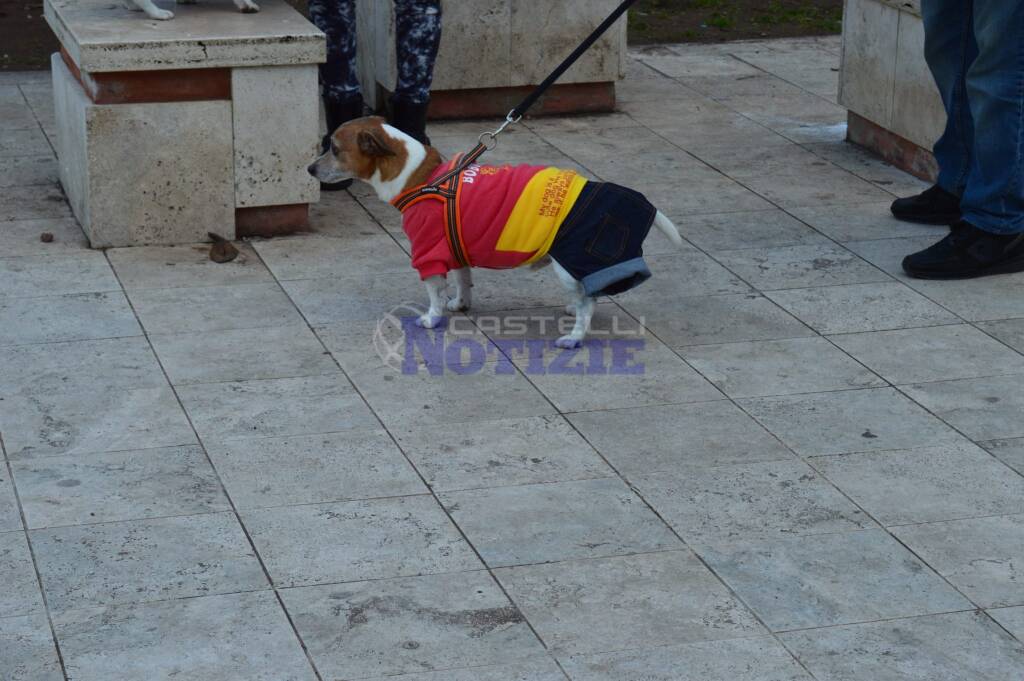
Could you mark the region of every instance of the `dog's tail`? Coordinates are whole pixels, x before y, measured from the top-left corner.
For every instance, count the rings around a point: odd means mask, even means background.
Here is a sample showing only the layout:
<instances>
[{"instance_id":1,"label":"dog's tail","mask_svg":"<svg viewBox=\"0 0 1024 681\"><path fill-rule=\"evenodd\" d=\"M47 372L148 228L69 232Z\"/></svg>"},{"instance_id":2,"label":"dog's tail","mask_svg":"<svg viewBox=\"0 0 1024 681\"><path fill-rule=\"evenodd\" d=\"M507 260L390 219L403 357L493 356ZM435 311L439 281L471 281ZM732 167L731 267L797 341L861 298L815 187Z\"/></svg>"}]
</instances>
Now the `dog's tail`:
<instances>
[{"instance_id":1,"label":"dog's tail","mask_svg":"<svg viewBox=\"0 0 1024 681\"><path fill-rule=\"evenodd\" d=\"M672 243L678 247L683 247L683 240L677 228L671 220L669 220L660 210L656 212L653 225L664 233Z\"/></svg>"}]
</instances>

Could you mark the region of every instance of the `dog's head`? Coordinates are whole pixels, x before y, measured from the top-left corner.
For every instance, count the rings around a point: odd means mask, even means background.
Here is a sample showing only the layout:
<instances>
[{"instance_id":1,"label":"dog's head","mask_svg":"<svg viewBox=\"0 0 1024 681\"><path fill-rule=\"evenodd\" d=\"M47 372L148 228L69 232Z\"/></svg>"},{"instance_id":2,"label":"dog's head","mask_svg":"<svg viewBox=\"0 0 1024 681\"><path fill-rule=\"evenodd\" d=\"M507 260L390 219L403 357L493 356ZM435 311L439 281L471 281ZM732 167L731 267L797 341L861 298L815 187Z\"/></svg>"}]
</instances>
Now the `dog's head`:
<instances>
[{"instance_id":1,"label":"dog's head","mask_svg":"<svg viewBox=\"0 0 1024 681\"><path fill-rule=\"evenodd\" d=\"M309 174L324 183L335 183L348 179L358 179L375 184L386 184L398 182L404 185L421 181L421 176L440 163L440 156L436 151L421 144L409 136L386 124L384 118L372 116L353 120L340 126L330 138L330 147L308 167Z\"/></svg>"}]
</instances>

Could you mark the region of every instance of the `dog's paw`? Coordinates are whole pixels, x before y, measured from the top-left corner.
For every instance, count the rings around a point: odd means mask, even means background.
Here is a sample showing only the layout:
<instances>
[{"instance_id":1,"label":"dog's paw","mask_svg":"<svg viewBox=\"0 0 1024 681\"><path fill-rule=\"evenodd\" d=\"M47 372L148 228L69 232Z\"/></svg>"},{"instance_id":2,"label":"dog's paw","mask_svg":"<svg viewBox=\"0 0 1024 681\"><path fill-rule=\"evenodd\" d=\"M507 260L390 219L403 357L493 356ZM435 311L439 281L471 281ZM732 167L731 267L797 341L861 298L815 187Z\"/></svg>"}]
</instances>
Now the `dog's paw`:
<instances>
[{"instance_id":1,"label":"dog's paw","mask_svg":"<svg viewBox=\"0 0 1024 681\"><path fill-rule=\"evenodd\" d=\"M416 325L421 328L432 329L440 325L444 318L441 316L436 316L428 314L423 314L416 321Z\"/></svg>"},{"instance_id":2,"label":"dog's paw","mask_svg":"<svg viewBox=\"0 0 1024 681\"><path fill-rule=\"evenodd\" d=\"M575 338L570 335L559 337L555 342L555 346L559 348L568 349L574 349L582 347L582 340Z\"/></svg>"},{"instance_id":3,"label":"dog's paw","mask_svg":"<svg viewBox=\"0 0 1024 681\"><path fill-rule=\"evenodd\" d=\"M171 11L155 8L154 10L146 12L150 18L163 21L173 19L175 15Z\"/></svg>"},{"instance_id":4,"label":"dog's paw","mask_svg":"<svg viewBox=\"0 0 1024 681\"><path fill-rule=\"evenodd\" d=\"M235 4L242 13L256 13L260 11L260 7L256 3L251 0L235 0Z\"/></svg>"},{"instance_id":5,"label":"dog's paw","mask_svg":"<svg viewBox=\"0 0 1024 681\"><path fill-rule=\"evenodd\" d=\"M470 302L455 298L449 300L446 305L448 310L454 312L464 312L470 310Z\"/></svg>"}]
</instances>

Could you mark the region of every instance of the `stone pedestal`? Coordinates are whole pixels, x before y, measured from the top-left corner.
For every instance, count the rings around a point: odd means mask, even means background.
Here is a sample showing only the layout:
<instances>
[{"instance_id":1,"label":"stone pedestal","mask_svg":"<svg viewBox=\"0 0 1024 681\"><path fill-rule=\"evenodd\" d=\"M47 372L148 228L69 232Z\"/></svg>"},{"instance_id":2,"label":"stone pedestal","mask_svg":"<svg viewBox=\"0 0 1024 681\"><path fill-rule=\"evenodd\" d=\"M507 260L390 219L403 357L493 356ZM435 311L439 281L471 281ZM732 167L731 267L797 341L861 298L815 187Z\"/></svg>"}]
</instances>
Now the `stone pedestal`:
<instances>
[{"instance_id":1,"label":"stone pedestal","mask_svg":"<svg viewBox=\"0 0 1024 681\"><path fill-rule=\"evenodd\" d=\"M933 180L938 171L930 150L944 129L946 117L940 97L924 58L924 34L920 11L920 0L846 0L844 13L843 50L839 102L850 110L849 139L879 153L890 161L924 179Z\"/></svg>"},{"instance_id":2,"label":"stone pedestal","mask_svg":"<svg viewBox=\"0 0 1024 681\"><path fill-rule=\"evenodd\" d=\"M445 2L442 41L435 70L430 113L431 118L502 117L545 77L619 4L619 0L475 0L467 2ZM626 52L626 23L624 18L611 28L561 79L531 110L531 115L563 113L612 111L615 104L615 82L624 75ZM394 86L397 74L393 2L375 1L358 4L360 72L366 100L380 110Z\"/></svg>"},{"instance_id":3,"label":"stone pedestal","mask_svg":"<svg viewBox=\"0 0 1024 681\"><path fill-rule=\"evenodd\" d=\"M45 15L63 47L51 60L61 180L73 208L93 247L204 242L211 231L230 239L251 234L285 233L306 228L309 203L318 200L318 184L305 172L318 143L318 105L317 66L325 57L324 35L281 0L263 0L259 14L242 14L227 0L201 0L199 5L164 4L176 14L172 21L156 21L108 0L45 0Z\"/></svg>"}]
</instances>

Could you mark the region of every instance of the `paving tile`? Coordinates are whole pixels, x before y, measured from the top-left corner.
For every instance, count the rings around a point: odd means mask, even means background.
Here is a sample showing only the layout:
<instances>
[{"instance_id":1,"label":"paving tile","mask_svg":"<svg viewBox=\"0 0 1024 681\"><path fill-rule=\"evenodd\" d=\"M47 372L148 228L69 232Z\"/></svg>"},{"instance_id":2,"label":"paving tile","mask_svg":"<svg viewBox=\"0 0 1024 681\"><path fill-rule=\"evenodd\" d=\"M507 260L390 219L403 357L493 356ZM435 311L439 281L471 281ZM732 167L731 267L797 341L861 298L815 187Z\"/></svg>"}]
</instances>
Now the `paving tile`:
<instances>
[{"instance_id":1,"label":"paving tile","mask_svg":"<svg viewBox=\"0 0 1024 681\"><path fill-rule=\"evenodd\" d=\"M0 533L6 532L19 531L23 529L20 512L12 482L5 468L0 466Z\"/></svg>"},{"instance_id":2,"label":"paving tile","mask_svg":"<svg viewBox=\"0 0 1024 681\"><path fill-rule=\"evenodd\" d=\"M150 681L170 678L193 679L244 679L248 681L312 681L316 678L275 597L268 592L208 596L161 602L78 610L55 617L55 625L66 667L76 681Z\"/></svg>"},{"instance_id":3,"label":"paving tile","mask_svg":"<svg viewBox=\"0 0 1024 681\"><path fill-rule=\"evenodd\" d=\"M429 496L408 497L250 510L243 513L242 518L276 586L285 587L473 570L482 567L470 548L435 501Z\"/></svg>"},{"instance_id":4,"label":"paving tile","mask_svg":"<svg viewBox=\"0 0 1024 681\"><path fill-rule=\"evenodd\" d=\"M508 363L489 363L471 368L471 373L456 373L447 368L445 375L432 375L424 370L415 375L400 373L388 367L368 369L352 375L352 380L371 407L388 428L467 422L489 415L513 418L552 414L555 410L539 391Z\"/></svg>"},{"instance_id":5,"label":"paving tile","mask_svg":"<svg viewBox=\"0 0 1024 681\"><path fill-rule=\"evenodd\" d=\"M643 498L690 544L755 539L781 535L830 533L877 527L866 515L805 463L798 461L771 462L712 467L689 467L636 476L631 481Z\"/></svg>"},{"instance_id":6,"label":"paving tile","mask_svg":"<svg viewBox=\"0 0 1024 681\"><path fill-rule=\"evenodd\" d=\"M4 443L10 459L62 455L77 455L97 452L164 447L193 444L195 436L171 388L151 388L109 389L93 392L85 388L67 392L45 392L4 398L4 409L0 410L0 429L4 434Z\"/></svg>"},{"instance_id":7,"label":"paving tile","mask_svg":"<svg viewBox=\"0 0 1024 681\"><path fill-rule=\"evenodd\" d=\"M751 249L717 253L716 258L724 265L755 287L761 290L773 290L887 281L890 277L840 246L797 246L769 249Z\"/></svg>"},{"instance_id":8,"label":"paving tile","mask_svg":"<svg viewBox=\"0 0 1024 681\"><path fill-rule=\"evenodd\" d=\"M700 548L701 557L773 631L829 626L916 615L972 609L971 604L885 532L880 529L833 534L778 538L764 541L749 541Z\"/></svg>"},{"instance_id":9,"label":"paving tile","mask_svg":"<svg viewBox=\"0 0 1024 681\"><path fill-rule=\"evenodd\" d=\"M936 240L944 234L943 228L931 225L923 225L897 220L890 212L891 201L886 200L881 202L820 206L796 207L787 210L795 217L822 233L840 242L855 242L906 237L926 237Z\"/></svg>"},{"instance_id":10,"label":"paving tile","mask_svg":"<svg viewBox=\"0 0 1024 681\"><path fill-rule=\"evenodd\" d=\"M979 518L899 527L892 530L896 537L975 603L984 608L1024 605L1024 581L1020 578L1018 566L1024 561L1024 515L1008 515L997 517Z\"/></svg>"},{"instance_id":11,"label":"paving tile","mask_svg":"<svg viewBox=\"0 0 1024 681\"><path fill-rule=\"evenodd\" d=\"M144 336L0 347L0 395L27 394L51 391L65 391L81 389L97 390L109 388L158 388L166 386L167 382L152 350Z\"/></svg>"},{"instance_id":12,"label":"paving tile","mask_svg":"<svg viewBox=\"0 0 1024 681\"><path fill-rule=\"evenodd\" d=\"M997 440L978 443L1001 461L1024 476L1024 438L1019 439Z\"/></svg>"},{"instance_id":13,"label":"paving tile","mask_svg":"<svg viewBox=\"0 0 1024 681\"><path fill-rule=\"evenodd\" d=\"M740 398L884 386L885 382L824 339L815 337L775 341L766 341L690 347L681 349L683 357L729 397Z\"/></svg>"},{"instance_id":14,"label":"paving tile","mask_svg":"<svg viewBox=\"0 0 1024 681\"><path fill-rule=\"evenodd\" d=\"M974 440L1004 439L1024 436L1024 422L1019 417L1024 409L1024 382L1019 375L956 380L913 385L902 388L909 396L936 415Z\"/></svg>"},{"instance_id":15,"label":"paving tile","mask_svg":"<svg viewBox=\"0 0 1024 681\"><path fill-rule=\"evenodd\" d=\"M750 293L750 287L707 255L700 253L683 251L676 254L656 255L646 258L653 275L652 279L643 286L615 298L627 306L634 302L671 302L675 304L682 297L686 297L735 293Z\"/></svg>"},{"instance_id":16,"label":"paving tile","mask_svg":"<svg viewBox=\"0 0 1024 681\"><path fill-rule=\"evenodd\" d=\"M914 281L907 277L903 271L901 264L906 255L925 249L935 243L946 234L946 227L929 226L933 231L931 236L927 235L911 236L899 238L890 238L850 241L843 244L847 248L882 270L896 277L908 285L913 286Z\"/></svg>"},{"instance_id":17,"label":"paving tile","mask_svg":"<svg viewBox=\"0 0 1024 681\"><path fill-rule=\"evenodd\" d=\"M899 330L835 336L830 338L835 344L893 384L902 384L997 375L1024 373L1024 358L970 325L951 325L921 329Z\"/></svg>"},{"instance_id":18,"label":"paving tile","mask_svg":"<svg viewBox=\"0 0 1024 681\"><path fill-rule=\"evenodd\" d=\"M903 395L894 390L883 388L818 394L762 398L743 400L741 406L797 453L806 456L933 446L964 441L960 435Z\"/></svg>"},{"instance_id":19,"label":"paving tile","mask_svg":"<svg viewBox=\"0 0 1024 681\"><path fill-rule=\"evenodd\" d=\"M995 609L988 611L989 615L1020 641L1024 643L1024 606L1020 607Z\"/></svg>"},{"instance_id":20,"label":"paving tile","mask_svg":"<svg viewBox=\"0 0 1024 681\"><path fill-rule=\"evenodd\" d=\"M479 269L473 271L473 307L472 314L493 313L497 311L516 310L557 306L563 308L568 301L568 296L551 268L547 267L537 270L522 268L511 270L501 270ZM418 292L412 300L419 301L421 305L427 300L422 292Z\"/></svg>"},{"instance_id":21,"label":"paving tile","mask_svg":"<svg viewBox=\"0 0 1024 681\"><path fill-rule=\"evenodd\" d=\"M268 588L266 577L233 513L209 514L35 530L30 534L49 609L57 612L88 607L173 599Z\"/></svg>"},{"instance_id":22,"label":"paving tile","mask_svg":"<svg viewBox=\"0 0 1024 681\"><path fill-rule=\"evenodd\" d=\"M380 429L274 438L242 439L207 443L206 448L235 506L239 508L255 508L410 495L426 493L427 489L386 432Z\"/></svg>"},{"instance_id":23,"label":"paving tile","mask_svg":"<svg viewBox=\"0 0 1024 681\"><path fill-rule=\"evenodd\" d=\"M142 324L149 334L195 333L237 329L249 329L288 326L303 322L297 310L277 284L252 284L248 285L158 289L134 289L128 295Z\"/></svg>"},{"instance_id":24,"label":"paving tile","mask_svg":"<svg viewBox=\"0 0 1024 681\"><path fill-rule=\"evenodd\" d=\"M363 228L343 236L332 237L309 235L254 242L254 248L278 280L309 279L338 276L374 276L386 272L397 272L411 274L410 258L399 246L394 239L374 224L373 229Z\"/></svg>"},{"instance_id":25,"label":"paving tile","mask_svg":"<svg viewBox=\"0 0 1024 681\"><path fill-rule=\"evenodd\" d=\"M566 677L550 657L542 657L519 663L430 672L406 674L397 676L377 677L368 681L566 681Z\"/></svg>"},{"instance_id":26,"label":"paving tile","mask_svg":"<svg viewBox=\"0 0 1024 681\"><path fill-rule=\"evenodd\" d=\"M118 293L92 293L41 298L13 299L0 300L0 346L120 337L142 335L142 331L124 295Z\"/></svg>"},{"instance_id":27,"label":"paving tile","mask_svg":"<svg viewBox=\"0 0 1024 681\"><path fill-rule=\"evenodd\" d=\"M663 342L673 348L700 345L762 340L774 340L815 335L811 329L764 296L748 293L742 294L680 297L672 301L665 299L646 300L635 298L623 303L624 308L635 316Z\"/></svg>"},{"instance_id":28,"label":"paving tile","mask_svg":"<svg viewBox=\"0 0 1024 681\"><path fill-rule=\"evenodd\" d=\"M764 211L736 212L682 217L675 221L683 237L703 250L710 252L752 248L771 248L811 244L829 244L828 239L793 217L778 209Z\"/></svg>"},{"instance_id":29,"label":"paving tile","mask_svg":"<svg viewBox=\"0 0 1024 681\"><path fill-rule=\"evenodd\" d=\"M6 187L0 197L0 222L54 218L71 218L71 212L63 193L57 184Z\"/></svg>"},{"instance_id":30,"label":"paving tile","mask_svg":"<svg viewBox=\"0 0 1024 681\"><path fill-rule=\"evenodd\" d=\"M519 610L505 596L485 571L455 574L436 575L281 590L282 597L296 627L321 674L331 679L381 677L420 681L420 675L397 677L392 675L519 662L544 653ZM435 678L453 679L449 672ZM470 675L466 679L492 678Z\"/></svg>"},{"instance_id":31,"label":"paving tile","mask_svg":"<svg viewBox=\"0 0 1024 681\"><path fill-rule=\"evenodd\" d=\"M721 398L722 394L678 356L651 336L637 335L610 339L595 338L586 340L579 350L564 350L553 347L553 342L538 346L525 345L523 354L515 353L513 360L535 386L564 413L633 406L709 401Z\"/></svg>"},{"instance_id":32,"label":"paving tile","mask_svg":"<svg viewBox=\"0 0 1024 681\"><path fill-rule=\"evenodd\" d=\"M28 156L39 153L43 149L49 150L49 146L42 131L34 121L26 122L24 127L17 129L9 129L0 126L0 157Z\"/></svg>"},{"instance_id":33,"label":"paving tile","mask_svg":"<svg viewBox=\"0 0 1024 681\"><path fill-rule=\"evenodd\" d=\"M475 421L471 429L452 428L449 424L394 429L392 433L429 486L441 491L590 479L608 477L614 474L589 444L559 415Z\"/></svg>"},{"instance_id":34,"label":"paving tile","mask_svg":"<svg viewBox=\"0 0 1024 681\"><path fill-rule=\"evenodd\" d=\"M311 325L317 326L339 322L348 322L378 320L391 311L404 305L423 305L428 301L423 285L413 271L407 273L385 273L377 276L337 277L282 282L283 287ZM474 292L475 297L481 289L477 288Z\"/></svg>"},{"instance_id":35,"label":"paving tile","mask_svg":"<svg viewBox=\"0 0 1024 681\"><path fill-rule=\"evenodd\" d=\"M577 654L754 636L764 631L747 609L729 593L690 551L682 551L498 569L494 573L550 650L557 655Z\"/></svg>"},{"instance_id":36,"label":"paving tile","mask_svg":"<svg viewBox=\"0 0 1024 681\"><path fill-rule=\"evenodd\" d=\"M35 528L206 513L232 510L214 472L199 446L190 446L70 456L62 456L13 461L11 465L15 475L28 527Z\"/></svg>"},{"instance_id":37,"label":"paving tile","mask_svg":"<svg viewBox=\"0 0 1024 681\"><path fill-rule=\"evenodd\" d=\"M44 607L25 533L21 531L0 533L0 577L5 587L0 593L0 626L5 618L41 612Z\"/></svg>"},{"instance_id":38,"label":"paving tile","mask_svg":"<svg viewBox=\"0 0 1024 681\"><path fill-rule=\"evenodd\" d=\"M812 459L813 465L881 523L887 526L1024 512L1024 477L1017 475L986 452L971 443L919 449L842 455Z\"/></svg>"},{"instance_id":39,"label":"paving tile","mask_svg":"<svg viewBox=\"0 0 1024 681\"><path fill-rule=\"evenodd\" d=\"M979 681L983 679L1009 679L1018 674L1024 662L1024 647L1004 633L981 613L955 613L782 634L785 644L820 681L851 681L855 679L870 679L874 681L903 681L911 679L941 679L945 681Z\"/></svg>"},{"instance_id":40,"label":"paving tile","mask_svg":"<svg viewBox=\"0 0 1024 681\"><path fill-rule=\"evenodd\" d=\"M869 150L843 140L839 142L832 142L805 144L805 148L895 196L904 197L920 194L931 186L931 182L926 182L887 162ZM887 213L890 206L884 205Z\"/></svg>"},{"instance_id":41,"label":"paving tile","mask_svg":"<svg viewBox=\"0 0 1024 681\"><path fill-rule=\"evenodd\" d=\"M987 333L1019 352L1024 353L1024 319L1009 319L1005 320L979 323L977 326Z\"/></svg>"},{"instance_id":42,"label":"paving tile","mask_svg":"<svg viewBox=\"0 0 1024 681\"><path fill-rule=\"evenodd\" d=\"M982 321L999 320L1024 317L1024 301L1016 294L1024 283L1024 275L1019 273L971 280L945 281L906 280L908 285L927 297L969 321Z\"/></svg>"},{"instance_id":43,"label":"paving tile","mask_svg":"<svg viewBox=\"0 0 1024 681\"><path fill-rule=\"evenodd\" d=\"M498 567L667 550L681 548L682 544L636 495L617 479L594 480L515 486L490 489L442 493L438 498L489 567Z\"/></svg>"},{"instance_id":44,"label":"paving tile","mask_svg":"<svg viewBox=\"0 0 1024 681\"><path fill-rule=\"evenodd\" d=\"M5 283L0 292L0 298L31 298L35 297L113 291L120 291L120 287L102 252L94 251L85 251L75 254L8 257L0 257L0 279Z\"/></svg>"},{"instance_id":45,"label":"paving tile","mask_svg":"<svg viewBox=\"0 0 1024 681\"><path fill-rule=\"evenodd\" d=\"M141 246L108 249L107 256L125 289L203 287L264 283L272 282L272 276L251 246L240 242L235 244L240 256L229 263L215 263L209 259L209 244L170 246Z\"/></svg>"},{"instance_id":46,"label":"paving tile","mask_svg":"<svg viewBox=\"0 0 1024 681\"><path fill-rule=\"evenodd\" d=\"M959 318L898 282L885 282L796 289L771 292L767 296L787 311L822 334L850 333L930 326L958 323ZM925 336L930 331L924 330L919 332Z\"/></svg>"},{"instance_id":47,"label":"paving tile","mask_svg":"<svg viewBox=\"0 0 1024 681\"><path fill-rule=\"evenodd\" d=\"M659 471L673 471L683 466L716 466L792 459L794 455L755 421L728 400L694 404L645 407L606 411L583 412L569 415L570 421L613 466L628 477Z\"/></svg>"},{"instance_id":48,"label":"paving tile","mask_svg":"<svg viewBox=\"0 0 1024 681\"><path fill-rule=\"evenodd\" d=\"M0 253L2 257L19 256L50 255L80 253L89 248L88 242L81 228L73 218L49 218L18 220L4 222L0 228ZM41 242L40 235L44 232L52 233L54 240L48 243Z\"/></svg>"},{"instance_id":49,"label":"paving tile","mask_svg":"<svg viewBox=\"0 0 1024 681\"><path fill-rule=\"evenodd\" d=\"M309 226L313 234L321 236L348 236L354 233L380 231L382 227L374 215L360 204L355 195L360 192L359 196L367 196L367 203L377 206L381 215L387 215L398 220L397 229L401 233L401 214L390 205L380 201L373 190L367 185L353 186L348 192L321 192L319 201L310 205Z\"/></svg>"},{"instance_id":50,"label":"paving tile","mask_svg":"<svg viewBox=\"0 0 1024 681\"><path fill-rule=\"evenodd\" d=\"M65 681L57 656L50 628L45 614L36 614L17 617L0 618L0 673L6 681Z\"/></svg>"},{"instance_id":51,"label":"paving tile","mask_svg":"<svg viewBox=\"0 0 1024 681\"><path fill-rule=\"evenodd\" d=\"M334 432L356 428L376 428L379 423L360 396L341 374L322 376L183 386L178 389L178 393L200 437L205 441L228 440L238 438L279 436Z\"/></svg>"},{"instance_id":52,"label":"paving tile","mask_svg":"<svg viewBox=\"0 0 1024 681\"><path fill-rule=\"evenodd\" d=\"M259 343L252 343L253 331L249 329L226 330L150 336L150 341L172 383L176 385L326 375L338 372L338 367L308 326L300 323L289 326L263 328L258 331ZM236 358L239 348L245 348L241 356Z\"/></svg>"},{"instance_id":53,"label":"paving tile","mask_svg":"<svg viewBox=\"0 0 1024 681\"><path fill-rule=\"evenodd\" d=\"M53 185L59 181L59 172L56 160L52 155L31 155L16 157L0 158L0 188L16 186ZM33 152L38 154L42 149ZM0 121L0 126L4 125Z\"/></svg>"},{"instance_id":54,"label":"paving tile","mask_svg":"<svg viewBox=\"0 0 1024 681\"><path fill-rule=\"evenodd\" d=\"M810 677L781 645L772 639L758 637L677 645L645 650L612 652L563 658L560 662L573 681L811 681Z\"/></svg>"}]
</instances>

